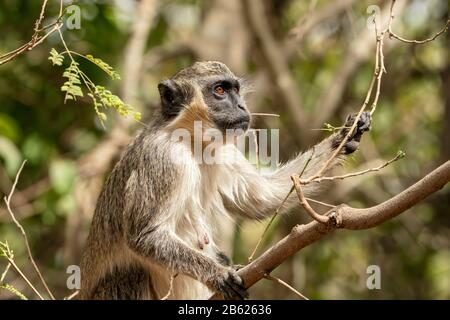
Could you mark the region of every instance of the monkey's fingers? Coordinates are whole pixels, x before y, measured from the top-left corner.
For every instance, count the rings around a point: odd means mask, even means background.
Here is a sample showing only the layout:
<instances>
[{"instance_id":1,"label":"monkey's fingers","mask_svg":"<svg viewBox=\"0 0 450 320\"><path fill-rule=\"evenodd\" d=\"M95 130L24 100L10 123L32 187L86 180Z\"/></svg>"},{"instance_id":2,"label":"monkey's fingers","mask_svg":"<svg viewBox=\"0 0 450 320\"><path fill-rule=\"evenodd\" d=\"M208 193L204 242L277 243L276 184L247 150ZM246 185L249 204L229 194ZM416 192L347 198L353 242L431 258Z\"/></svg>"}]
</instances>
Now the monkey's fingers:
<instances>
[{"instance_id":1,"label":"monkey's fingers","mask_svg":"<svg viewBox=\"0 0 450 320\"><path fill-rule=\"evenodd\" d=\"M248 294L246 290L242 288L240 288L232 284L227 282L225 285L226 285L226 294L224 294L224 297L229 300L243 300L247 298L248 298Z\"/></svg>"},{"instance_id":2,"label":"monkey's fingers","mask_svg":"<svg viewBox=\"0 0 450 320\"><path fill-rule=\"evenodd\" d=\"M244 285L242 278L241 278L234 270L229 272L229 277L227 283L236 293L239 298L244 299L248 298L248 293L246 289L243 285Z\"/></svg>"},{"instance_id":3,"label":"monkey's fingers","mask_svg":"<svg viewBox=\"0 0 450 320\"><path fill-rule=\"evenodd\" d=\"M240 287L241 286L234 284L233 281L232 282L228 276L227 279L223 279L217 288L217 291L221 293L227 301L228 300L232 300L243 299L247 296L245 292L242 292L246 290Z\"/></svg>"},{"instance_id":4,"label":"monkey's fingers","mask_svg":"<svg viewBox=\"0 0 450 320\"><path fill-rule=\"evenodd\" d=\"M366 111L362 113L357 126L358 132L360 132L362 133L370 130L371 123L372 121L372 117L370 113L371 112Z\"/></svg>"},{"instance_id":5,"label":"monkey's fingers","mask_svg":"<svg viewBox=\"0 0 450 320\"><path fill-rule=\"evenodd\" d=\"M360 118L356 127L356 131L355 135L358 133L362 133L370 130L372 119L370 112L366 111L365 111L361 114ZM345 127L343 131L344 134L346 134L351 126L353 125L356 118L357 114L350 114L347 118L345 123Z\"/></svg>"}]
</instances>

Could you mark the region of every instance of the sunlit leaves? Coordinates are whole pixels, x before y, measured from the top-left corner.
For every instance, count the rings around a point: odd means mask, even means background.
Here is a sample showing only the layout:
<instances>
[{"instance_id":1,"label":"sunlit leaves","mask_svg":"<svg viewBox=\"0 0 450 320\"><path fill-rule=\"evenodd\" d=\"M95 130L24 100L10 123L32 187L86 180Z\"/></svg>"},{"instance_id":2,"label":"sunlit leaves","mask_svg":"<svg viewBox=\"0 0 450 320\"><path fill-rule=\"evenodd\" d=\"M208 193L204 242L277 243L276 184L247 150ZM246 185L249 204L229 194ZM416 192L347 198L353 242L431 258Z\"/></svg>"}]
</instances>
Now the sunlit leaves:
<instances>
[{"instance_id":1,"label":"sunlit leaves","mask_svg":"<svg viewBox=\"0 0 450 320\"><path fill-rule=\"evenodd\" d=\"M66 68L62 76L68 79L60 89L66 93L64 101L71 100L77 100L77 97L83 97L84 95L81 85L84 85L87 91L87 96L89 96L94 106L94 109L102 125L107 120L107 116L104 110L110 109L114 109L122 116L132 116L135 121L140 121L142 113L134 111L132 107L122 101L119 97L103 86L95 84L79 67L79 63L74 60L72 56L79 56L84 58L93 63L111 77L112 80L120 79L120 75L108 64L102 60L91 55L82 55L67 49L64 53L59 53L52 48L49 59L53 62L53 65L62 65L64 58L63 54L69 54L71 61L70 66Z\"/></svg>"},{"instance_id":2,"label":"sunlit leaves","mask_svg":"<svg viewBox=\"0 0 450 320\"><path fill-rule=\"evenodd\" d=\"M114 80L120 80L121 78L118 72L117 72L108 64L102 60L98 58L92 57L94 56L87 54L89 55L85 55L86 58L93 63L103 70L106 73Z\"/></svg>"},{"instance_id":3,"label":"sunlit leaves","mask_svg":"<svg viewBox=\"0 0 450 320\"><path fill-rule=\"evenodd\" d=\"M11 285L9 284L2 284L4 285L0 285L0 288L3 289L4 289L12 293L18 297L22 300L28 300L28 298L22 293L17 289Z\"/></svg>"},{"instance_id":4,"label":"sunlit leaves","mask_svg":"<svg viewBox=\"0 0 450 320\"><path fill-rule=\"evenodd\" d=\"M83 93L80 86L81 82L80 77L80 71L78 67L79 63L72 61L69 67L65 69L65 71L62 76L68 79L61 88L61 91L66 92L65 101L70 100L76 100L76 96L82 97Z\"/></svg>"},{"instance_id":5,"label":"sunlit leaves","mask_svg":"<svg viewBox=\"0 0 450 320\"><path fill-rule=\"evenodd\" d=\"M8 272L11 265L11 263L10 262L1 274L0 279L0 289L2 289L6 290L10 292L18 297L23 300L28 300L28 298L13 286L4 282L6 275ZM5 243L0 241L0 256L1 258L5 258L6 260L11 261L14 259L14 255L12 250L10 248L7 241L5 239Z\"/></svg>"},{"instance_id":6,"label":"sunlit leaves","mask_svg":"<svg viewBox=\"0 0 450 320\"><path fill-rule=\"evenodd\" d=\"M118 96L111 93L111 91L107 90L105 87L97 85L94 90L94 97L96 101L93 103L97 104L99 99L101 105L107 108L112 108L116 110L121 116L126 116L133 115L135 120L140 120L140 112L134 112L130 105L124 103ZM98 115L106 121L106 114Z\"/></svg>"},{"instance_id":7,"label":"sunlit leaves","mask_svg":"<svg viewBox=\"0 0 450 320\"><path fill-rule=\"evenodd\" d=\"M47 58L54 64L52 65L56 65L61 66L64 60L64 56L56 51L53 47L50 52L50 56Z\"/></svg>"}]
</instances>

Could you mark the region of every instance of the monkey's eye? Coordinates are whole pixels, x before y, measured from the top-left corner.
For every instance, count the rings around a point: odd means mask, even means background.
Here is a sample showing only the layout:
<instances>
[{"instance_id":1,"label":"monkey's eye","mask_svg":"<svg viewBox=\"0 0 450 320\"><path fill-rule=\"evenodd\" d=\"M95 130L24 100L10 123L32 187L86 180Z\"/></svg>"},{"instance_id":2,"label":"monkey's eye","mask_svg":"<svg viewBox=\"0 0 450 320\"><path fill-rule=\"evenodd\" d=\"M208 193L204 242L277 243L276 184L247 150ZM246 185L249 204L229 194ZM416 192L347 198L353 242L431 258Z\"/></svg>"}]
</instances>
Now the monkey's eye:
<instances>
[{"instance_id":1,"label":"monkey's eye","mask_svg":"<svg viewBox=\"0 0 450 320\"><path fill-rule=\"evenodd\" d=\"M233 91L237 94L239 94L240 88L238 87L233 87Z\"/></svg>"},{"instance_id":2,"label":"monkey's eye","mask_svg":"<svg viewBox=\"0 0 450 320\"><path fill-rule=\"evenodd\" d=\"M214 88L214 92L217 94L222 95L225 93L225 90L223 86L219 85Z\"/></svg>"}]
</instances>

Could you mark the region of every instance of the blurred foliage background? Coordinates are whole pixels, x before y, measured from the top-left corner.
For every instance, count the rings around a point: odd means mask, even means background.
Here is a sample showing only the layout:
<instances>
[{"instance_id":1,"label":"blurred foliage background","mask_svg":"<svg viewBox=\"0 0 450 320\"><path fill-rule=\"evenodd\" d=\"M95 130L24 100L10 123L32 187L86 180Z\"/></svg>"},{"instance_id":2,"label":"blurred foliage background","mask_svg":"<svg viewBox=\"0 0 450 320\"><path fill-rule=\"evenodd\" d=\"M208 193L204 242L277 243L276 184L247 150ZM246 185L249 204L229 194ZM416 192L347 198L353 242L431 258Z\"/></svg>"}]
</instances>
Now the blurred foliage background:
<instances>
[{"instance_id":1,"label":"blurred foliage background","mask_svg":"<svg viewBox=\"0 0 450 320\"><path fill-rule=\"evenodd\" d=\"M367 27L367 6L375 4L381 8L382 22L386 24L388 1L263 0L255 1L155 0L141 65L137 75L128 73L126 68L127 48L132 37L140 2L131 0L111 1L78 1L81 11L81 29L61 29L71 50L100 57L118 70L124 80L113 81L89 62L79 61L82 69L97 83L104 85L123 98L130 76L138 80L136 94L126 101L142 112L144 122L151 118L152 109L158 106L157 82L197 60L217 60L225 62L236 73L252 80L254 89L247 99L251 111L277 113L280 117L255 117L255 128L280 128L280 154L283 161L318 141L328 133L316 130L326 122L339 126L347 114L358 110L363 101L372 75L375 58L375 33ZM0 67L0 196L7 195L23 158L28 160L12 202L12 208L27 232L35 258L54 293L59 299L72 293L66 287L66 266L78 263L95 201L103 180L129 138L116 135L124 120L109 112L105 130L100 124L87 97L64 103L62 68L54 66L47 59L51 48L64 50L56 32L39 46ZM450 190L449 186L394 220L369 231L340 231L308 247L273 272L311 299L450 299ZM335 204L344 202L357 207L372 206L398 193L450 157L450 85L449 32L426 45L412 45L386 39L385 62L388 73L384 77L379 105L374 115L373 129L363 140L360 151L339 172L346 172L373 167L395 156L399 149L406 151L407 157L375 174L365 175L332 184L316 199ZM397 2L394 30L403 37L422 39L438 31L449 17L448 0L412 0ZM30 40L42 1L2 0L0 4L0 55L16 48ZM266 223L239 221L237 227L225 223L219 233L221 245L234 259L234 263L245 264ZM28 261L23 240L2 204L0 211L0 241L8 240L18 263L34 282L39 283ZM297 210L277 219L264 242L265 249L287 234L294 224L307 221L305 212ZM298 297L276 283L264 279L250 290L252 298L273 299L294 299ZM366 285L368 265L381 266L381 290L368 290ZM34 297L22 279L11 270L5 279L29 297ZM44 24L51 23L58 13L59 1L50 0ZM141 125L128 123L125 131L133 134ZM1 290L0 298L15 298L7 291ZM0 259L0 268L6 266L6 261Z\"/></svg>"}]
</instances>

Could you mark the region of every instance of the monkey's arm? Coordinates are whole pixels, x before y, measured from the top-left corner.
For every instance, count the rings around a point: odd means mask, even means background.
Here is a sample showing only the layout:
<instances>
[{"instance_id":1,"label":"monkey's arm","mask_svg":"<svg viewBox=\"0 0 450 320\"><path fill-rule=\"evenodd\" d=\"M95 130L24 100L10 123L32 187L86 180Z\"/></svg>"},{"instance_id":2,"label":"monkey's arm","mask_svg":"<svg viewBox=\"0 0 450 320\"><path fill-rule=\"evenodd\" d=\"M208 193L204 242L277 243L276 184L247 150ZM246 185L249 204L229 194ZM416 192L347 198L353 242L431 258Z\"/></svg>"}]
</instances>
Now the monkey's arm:
<instances>
[{"instance_id":1,"label":"monkey's arm","mask_svg":"<svg viewBox=\"0 0 450 320\"><path fill-rule=\"evenodd\" d=\"M328 160L342 141L348 132L348 129L353 123L356 116L352 115L348 117L343 129L320 142L312 148L293 159L270 174L261 174L252 166L246 161L238 161L232 169L235 174L230 188L221 190L225 206L230 212L256 219L261 219L273 214L282 203L292 186L291 176L303 172L302 179L310 177L317 173ZM331 164L328 170L343 160L357 149L361 137L364 132L369 130L371 121L370 113L364 112L360 119L353 135L346 143L339 154ZM283 209L288 209L299 202L294 191L285 203ZM312 183L304 186L303 189L305 195L312 195L318 188L317 184Z\"/></svg>"},{"instance_id":2,"label":"monkey's arm","mask_svg":"<svg viewBox=\"0 0 450 320\"><path fill-rule=\"evenodd\" d=\"M237 297L243 299L249 297L243 285L243 282L234 269L220 265L215 261L209 257L193 249L186 244L174 233L161 227L154 230L146 234L136 235L131 235L127 241L130 248L142 258L147 259L171 270L174 274L179 273L190 276L205 284L210 288L223 294L225 298L232 299Z\"/></svg>"}]
</instances>

